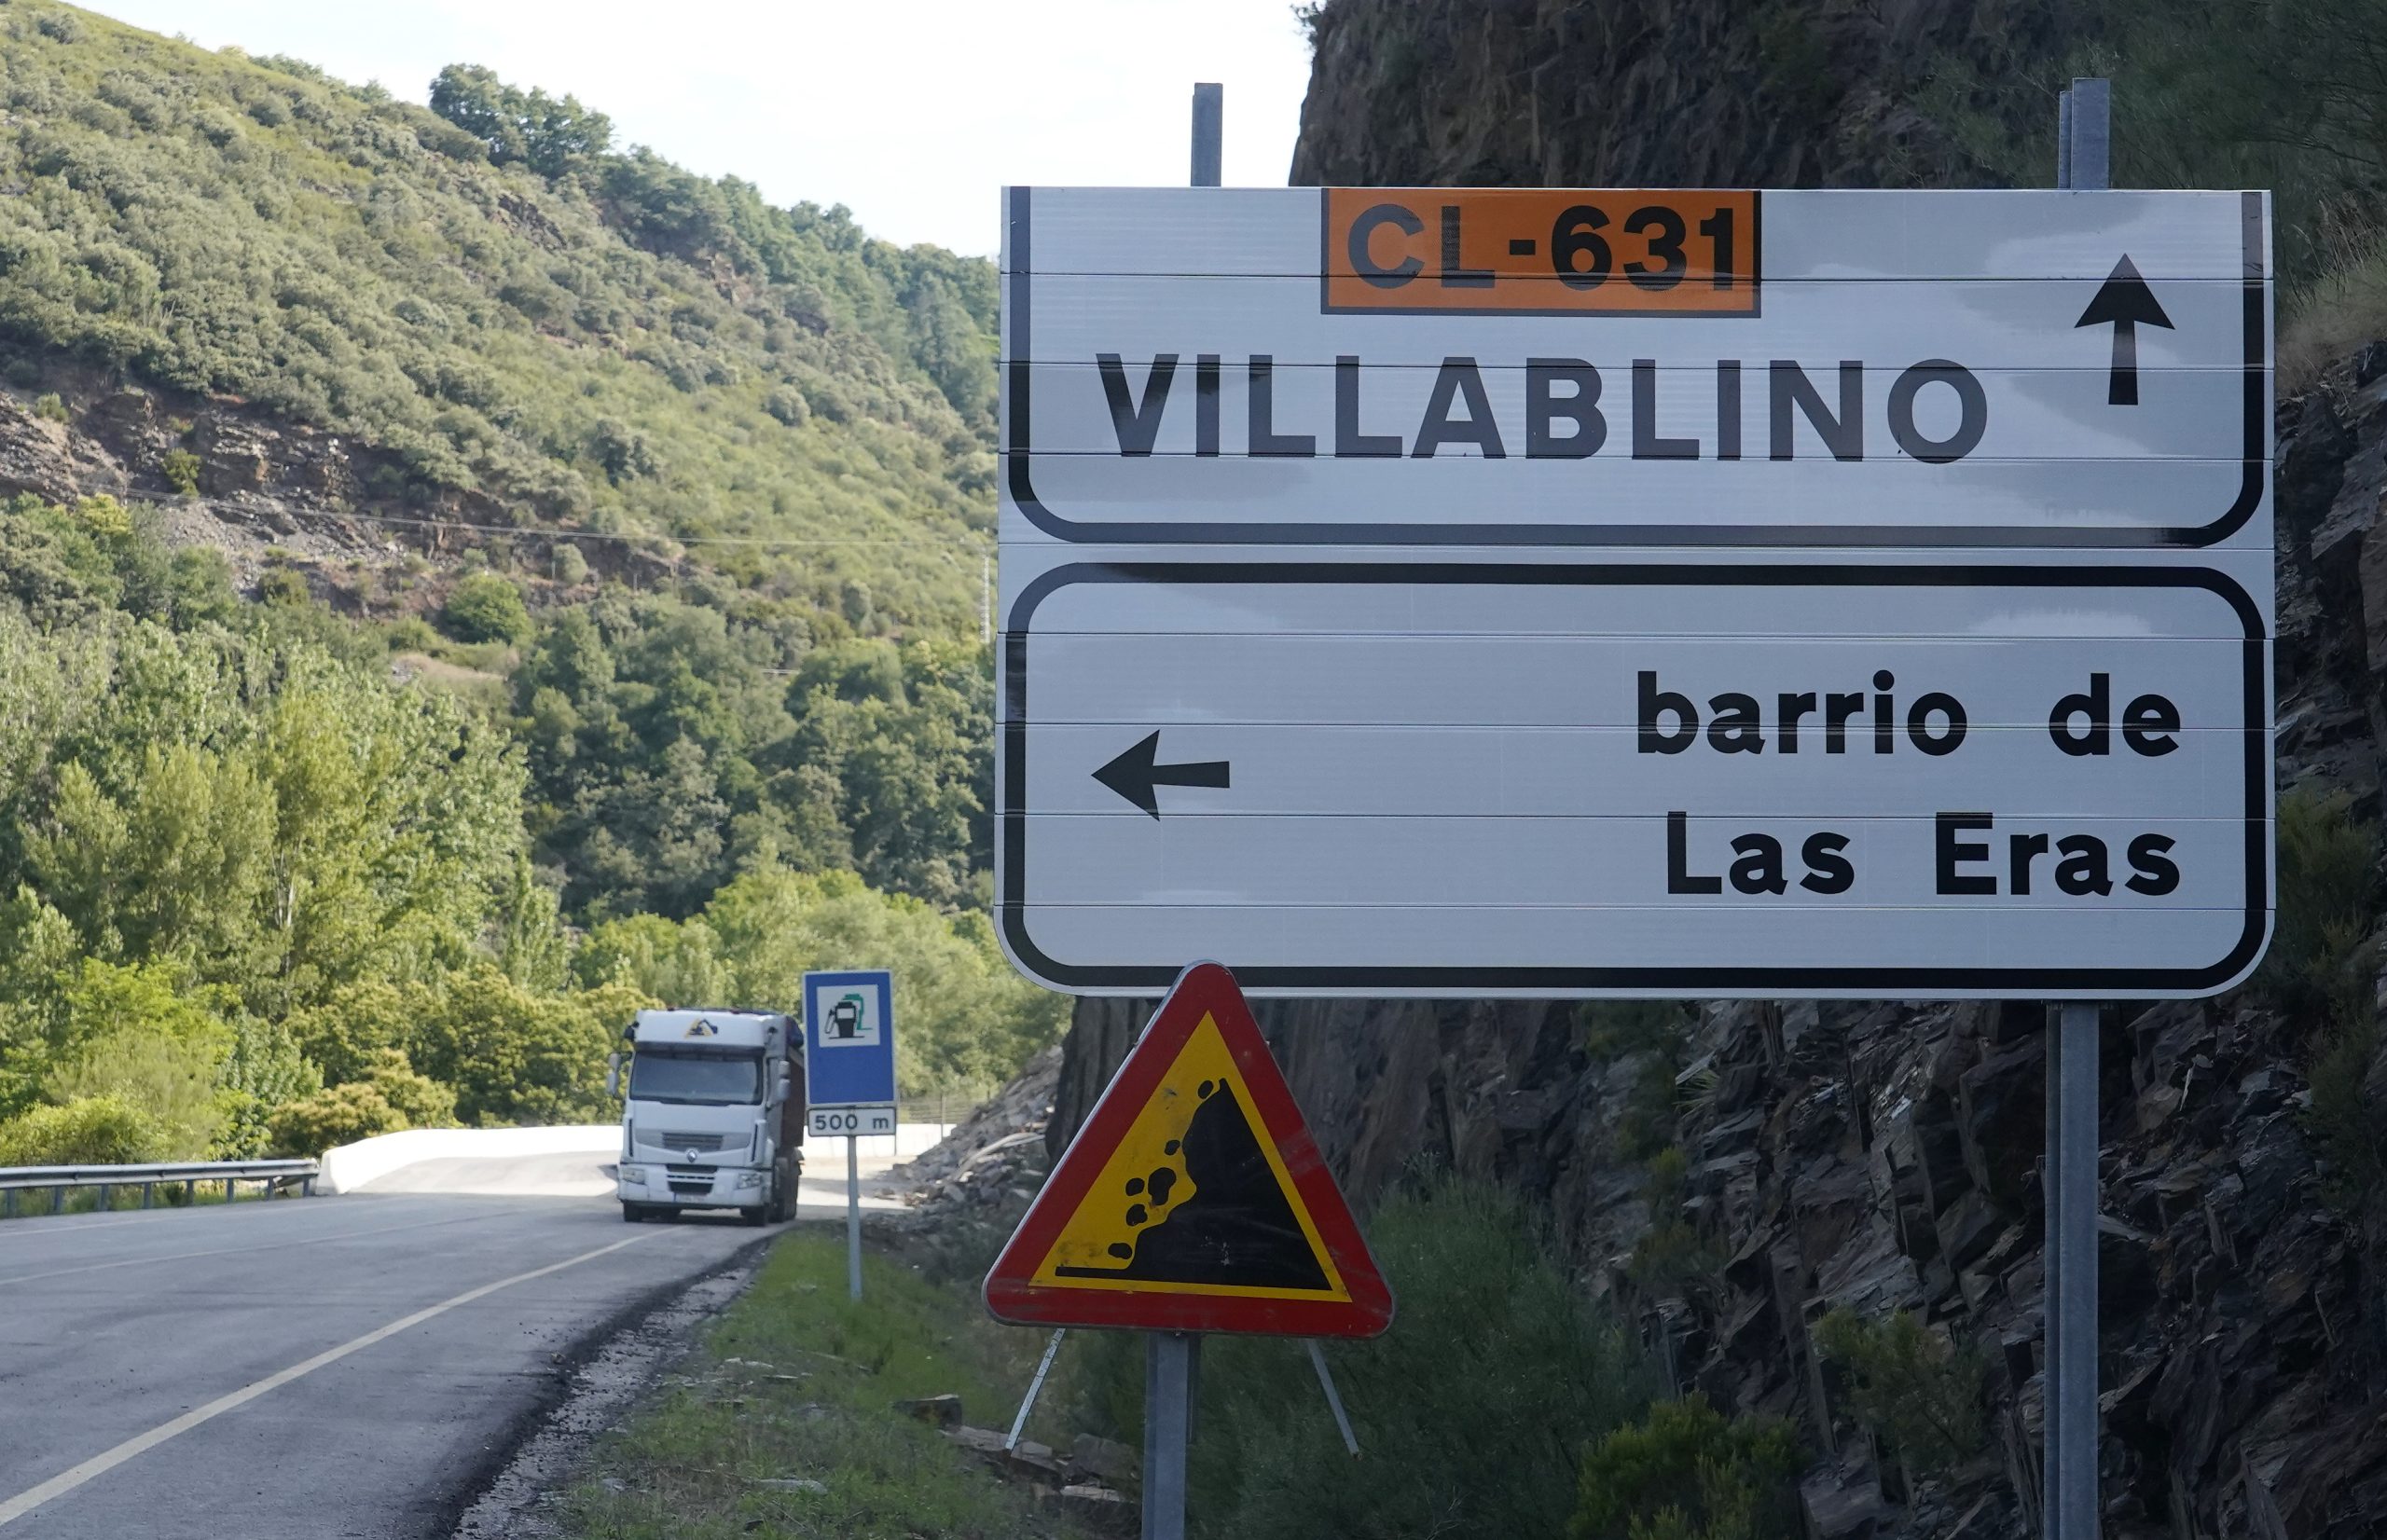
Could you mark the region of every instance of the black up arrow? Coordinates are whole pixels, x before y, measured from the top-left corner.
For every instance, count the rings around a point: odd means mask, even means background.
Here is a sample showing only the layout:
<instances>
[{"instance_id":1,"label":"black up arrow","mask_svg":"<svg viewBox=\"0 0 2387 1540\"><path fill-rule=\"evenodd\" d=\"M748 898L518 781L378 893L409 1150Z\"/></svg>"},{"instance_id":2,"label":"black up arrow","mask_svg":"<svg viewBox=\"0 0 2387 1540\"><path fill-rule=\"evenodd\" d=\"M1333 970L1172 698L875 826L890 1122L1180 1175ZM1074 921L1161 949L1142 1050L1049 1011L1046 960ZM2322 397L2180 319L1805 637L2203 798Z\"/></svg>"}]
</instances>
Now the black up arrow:
<instances>
[{"instance_id":1,"label":"black up arrow","mask_svg":"<svg viewBox=\"0 0 2387 1540\"><path fill-rule=\"evenodd\" d=\"M2140 323L2171 330L2174 326L2129 257L2125 254L2076 323L2076 328L2109 323L2114 326L2108 400L2111 406L2136 406L2139 402L2135 332Z\"/></svg>"},{"instance_id":2,"label":"black up arrow","mask_svg":"<svg viewBox=\"0 0 2387 1540\"><path fill-rule=\"evenodd\" d=\"M1219 761L1162 765L1156 763L1160 733L1156 730L1096 771L1093 777L1154 818L1160 818L1155 791L1161 785L1215 788L1229 788L1230 762Z\"/></svg>"}]
</instances>

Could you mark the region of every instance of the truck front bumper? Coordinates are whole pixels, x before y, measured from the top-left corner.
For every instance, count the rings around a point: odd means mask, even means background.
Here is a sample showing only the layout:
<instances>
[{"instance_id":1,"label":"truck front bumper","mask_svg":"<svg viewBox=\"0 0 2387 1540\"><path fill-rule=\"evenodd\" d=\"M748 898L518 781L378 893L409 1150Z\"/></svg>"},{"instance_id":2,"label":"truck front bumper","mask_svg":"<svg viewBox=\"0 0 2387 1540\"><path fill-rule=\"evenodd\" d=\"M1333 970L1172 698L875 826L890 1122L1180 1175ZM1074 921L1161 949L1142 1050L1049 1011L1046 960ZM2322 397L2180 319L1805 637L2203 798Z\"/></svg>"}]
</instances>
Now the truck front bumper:
<instances>
[{"instance_id":1,"label":"truck front bumper","mask_svg":"<svg viewBox=\"0 0 2387 1540\"><path fill-rule=\"evenodd\" d=\"M628 1162L618 1167L616 1194L623 1203L660 1206L713 1207L754 1207L766 1202L768 1172L758 1168Z\"/></svg>"}]
</instances>

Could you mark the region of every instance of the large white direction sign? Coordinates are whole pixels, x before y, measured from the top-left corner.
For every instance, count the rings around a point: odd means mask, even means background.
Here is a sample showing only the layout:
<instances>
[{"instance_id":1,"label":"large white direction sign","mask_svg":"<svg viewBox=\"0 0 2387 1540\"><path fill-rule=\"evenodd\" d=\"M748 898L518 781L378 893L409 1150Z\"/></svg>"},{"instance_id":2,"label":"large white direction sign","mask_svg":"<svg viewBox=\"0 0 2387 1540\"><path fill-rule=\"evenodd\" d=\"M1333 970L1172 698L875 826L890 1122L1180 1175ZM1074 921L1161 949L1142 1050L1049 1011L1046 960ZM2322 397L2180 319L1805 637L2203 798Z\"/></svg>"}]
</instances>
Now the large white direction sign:
<instances>
[{"instance_id":1,"label":"large white direction sign","mask_svg":"<svg viewBox=\"0 0 2387 1540\"><path fill-rule=\"evenodd\" d=\"M1616 546L2214 547L2269 550L2270 435L2268 199L2259 193L1013 188L1007 196L1004 260L1004 539L1121 544Z\"/></svg>"},{"instance_id":2,"label":"large white direction sign","mask_svg":"<svg viewBox=\"0 0 2387 1540\"><path fill-rule=\"evenodd\" d=\"M2254 970L2271 929L2271 310L2267 195L2235 192L1012 188L1005 207L997 924L1014 964L1048 986L1087 994L1160 994L1190 960L1218 958L1254 992L1283 995L2134 998L2218 994Z\"/></svg>"},{"instance_id":3,"label":"large white direction sign","mask_svg":"<svg viewBox=\"0 0 2387 1540\"><path fill-rule=\"evenodd\" d=\"M1225 957L1251 988L1298 994L2154 996L2212 993L2251 969L2268 929L2268 669L2262 612L2228 579L2190 568L1545 563L1433 570L1392 563L1091 564L1049 571L1013 605L1003 664L1000 928L1016 963L1056 988L1149 994L1192 956Z\"/></svg>"}]
</instances>

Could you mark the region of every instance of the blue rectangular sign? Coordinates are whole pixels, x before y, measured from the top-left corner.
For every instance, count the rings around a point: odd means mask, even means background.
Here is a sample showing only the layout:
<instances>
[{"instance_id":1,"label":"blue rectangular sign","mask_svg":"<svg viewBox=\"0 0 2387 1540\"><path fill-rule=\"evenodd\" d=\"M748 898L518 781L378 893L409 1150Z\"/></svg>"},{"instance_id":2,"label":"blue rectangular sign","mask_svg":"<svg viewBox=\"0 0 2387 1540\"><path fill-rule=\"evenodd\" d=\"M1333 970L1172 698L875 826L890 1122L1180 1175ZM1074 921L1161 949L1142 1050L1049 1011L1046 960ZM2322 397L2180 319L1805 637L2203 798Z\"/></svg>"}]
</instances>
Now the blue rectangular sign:
<instances>
[{"instance_id":1,"label":"blue rectangular sign","mask_svg":"<svg viewBox=\"0 0 2387 1540\"><path fill-rule=\"evenodd\" d=\"M808 1104L811 1108L892 1104L896 1100L891 974L886 970L807 972L803 979L802 1014L805 1032Z\"/></svg>"}]
</instances>

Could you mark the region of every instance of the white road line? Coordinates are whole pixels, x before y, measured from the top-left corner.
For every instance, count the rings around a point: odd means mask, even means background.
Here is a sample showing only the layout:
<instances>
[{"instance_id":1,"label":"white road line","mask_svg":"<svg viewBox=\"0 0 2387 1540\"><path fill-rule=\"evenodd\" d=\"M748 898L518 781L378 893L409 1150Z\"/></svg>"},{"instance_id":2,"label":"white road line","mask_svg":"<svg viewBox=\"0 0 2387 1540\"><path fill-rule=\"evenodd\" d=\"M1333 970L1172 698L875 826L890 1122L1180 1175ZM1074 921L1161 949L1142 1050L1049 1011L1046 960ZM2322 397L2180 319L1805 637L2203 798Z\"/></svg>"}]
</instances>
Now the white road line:
<instances>
[{"instance_id":1,"label":"white road line","mask_svg":"<svg viewBox=\"0 0 2387 1540\"><path fill-rule=\"evenodd\" d=\"M469 1215L407 1224L341 1231L288 1241L161 1254L146 1254L137 1257L0 1277L0 1286L106 1270L160 1262L226 1255L246 1255L442 1226L501 1217L496 1215Z\"/></svg>"},{"instance_id":2,"label":"white road line","mask_svg":"<svg viewBox=\"0 0 2387 1540\"><path fill-rule=\"evenodd\" d=\"M545 1276L650 1239L657 1231L632 1236L558 1262L486 1284L405 1316L205 1404L117 1445L0 1504L0 1526L7 1525L38 1507L177 1436L338 1360L449 1311L510 1286Z\"/></svg>"}]
</instances>

